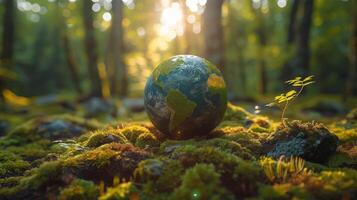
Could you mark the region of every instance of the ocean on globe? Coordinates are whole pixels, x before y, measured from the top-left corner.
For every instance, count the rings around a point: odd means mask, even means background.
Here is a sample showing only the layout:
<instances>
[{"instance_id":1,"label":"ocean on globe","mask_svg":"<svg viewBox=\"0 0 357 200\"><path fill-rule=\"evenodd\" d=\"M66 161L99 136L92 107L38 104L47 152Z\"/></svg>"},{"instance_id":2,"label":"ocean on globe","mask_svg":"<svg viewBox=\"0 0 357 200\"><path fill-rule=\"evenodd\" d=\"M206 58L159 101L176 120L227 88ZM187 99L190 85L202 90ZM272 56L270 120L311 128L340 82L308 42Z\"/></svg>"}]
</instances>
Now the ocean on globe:
<instances>
[{"instance_id":1,"label":"ocean on globe","mask_svg":"<svg viewBox=\"0 0 357 200\"><path fill-rule=\"evenodd\" d=\"M221 121L227 108L227 91L225 83L221 73L214 65L205 59L194 55L177 55L164 61L156 67L147 81L144 92L144 96L145 108L150 119L156 128L164 134L173 139L186 139L207 134L217 126Z\"/></svg>"}]
</instances>

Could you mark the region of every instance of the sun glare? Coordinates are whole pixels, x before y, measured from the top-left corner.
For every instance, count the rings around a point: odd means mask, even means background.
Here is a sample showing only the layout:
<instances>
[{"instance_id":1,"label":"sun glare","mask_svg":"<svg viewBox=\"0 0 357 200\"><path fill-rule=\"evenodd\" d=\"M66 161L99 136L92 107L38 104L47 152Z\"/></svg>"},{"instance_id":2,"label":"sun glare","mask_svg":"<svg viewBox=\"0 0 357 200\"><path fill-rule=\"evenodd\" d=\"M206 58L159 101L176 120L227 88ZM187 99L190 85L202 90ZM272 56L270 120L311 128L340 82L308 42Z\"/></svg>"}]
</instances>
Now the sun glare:
<instances>
[{"instance_id":1,"label":"sun glare","mask_svg":"<svg viewBox=\"0 0 357 200\"><path fill-rule=\"evenodd\" d=\"M161 22L159 32L160 36L162 36L166 37L170 40L174 39L176 36L184 34L183 33L183 18L182 9L179 3L175 2L170 4L169 3L168 7L165 7L162 12L161 16L160 21Z\"/></svg>"}]
</instances>

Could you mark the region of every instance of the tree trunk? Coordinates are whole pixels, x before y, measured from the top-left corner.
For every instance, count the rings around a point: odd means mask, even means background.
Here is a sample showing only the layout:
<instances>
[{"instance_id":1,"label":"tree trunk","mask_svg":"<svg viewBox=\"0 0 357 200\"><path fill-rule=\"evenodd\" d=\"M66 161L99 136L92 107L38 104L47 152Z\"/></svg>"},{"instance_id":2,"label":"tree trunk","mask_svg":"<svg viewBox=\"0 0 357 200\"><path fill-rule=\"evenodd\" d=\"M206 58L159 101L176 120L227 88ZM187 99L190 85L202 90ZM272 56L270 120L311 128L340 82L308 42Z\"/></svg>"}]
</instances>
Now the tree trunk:
<instances>
[{"instance_id":1,"label":"tree trunk","mask_svg":"<svg viewBox=\"0 0 357 200\"><path fill-rule=\"evenodd\" d=\"M350 62L349 71L346 83L346 88L343 96L343 100L347 100L348 97L352 95L356 92L357 88L356 84L357 80L356 81L357 75L357 13L356 8L357 10L357 5L356 1L352 1L352 6L353 24L351 42L351 47Z\"/></svg>"},{"instance_id":2,"label":"tree trunk","mask_svg":"<svg viewBox=\"0 0 357 200\"><path fill-rule=\"evenodd\" d=\"M268 83L267 78L266 65L265 50L267 42L267 38L265 25L264 18L260 9L254 9L253 6L251 8L255 15L257 23L257 25L255 28L255 33L258 39L258 41L259 45L257 59L258 57L258 63L259 83L259 90L260 94L266 94L267 92L267 85Z\"/></svg>"},{"instance_id":3,"label":"tree trunk","mask_svg":"<svg viewBox=\"0 0 357 200\"><path fill-rule=\"evenodd\" d=\"M5 8L4 14L3 17L3 35L2 42L3 40L2 46L2 50L1 59L2 63L8 65L12 63L13 56L14 36L15 25L14 23L15 11L14 7L15 1L13 0L5 0L4 4Z\"/></svg>"},{"instance_id":4,"label":"tree trunk","mask_svg":"<svg viewBox=\"0 0 357 200\"><path fill-rule=\"evenodd\" d=\"M203 29L205 46L205 50L204 54L206 58L215 64L221 71L224 75L224 48L223 31L222 22L221 24L222 18L222 5L225 0L211 0L207 1L205 10L203 14Z\"/></svg>"},{"instance_id":5,"label":"tree trunk","mask_svg":"<svg viewBox=\"0 0 357 200\"><path fill-rule=\"evenodd\" d=\"M15 26L14 22L15 14L15 10L14 6L15 2L14 0L5 0L4 2L4 6L3 25L3 29L2 48L2 52L0 58L0 67L6 67L6 68L10 67L13 62L13 54L14 38ZM4 80L0 78L0 101L4 100L2 91L5 89L5 80Z\"/></svg>"},{"instance_id":6,"label":"tree trunk","mask_svg":"<svg viewBox=\"0 0 357 200\"><path fill-rule=\"evenodd\" d=\"M66 60L71 76L75 89L78 93L79 94L83 93L80 85L80 81L77 68L77 64L73 55L72 49L71 48L70 43L67 32L64 27L63 33L62 34L63 46Z\"/></svg>"},{"instance_id":7,"label":"tree trunk","mask_svg":"<svg viewBox=\"0 0 357 200\"><path fill-rule=\"evenodd\" d=\"M299 0L293 0L292 6L291 8L289 21L288 28L287 43L289 44L293 43L293 42L295 38L296 25L296 21L297 13L299 5Z\"/></svg>"},{"instance_id":8,"label":"tree trunk","mask_svg":"<svg viewBox=\"0 0 357 200\"><path fill-rule=\"evenodd\" d=\"M300 27L299 34L297 50L297 56L298 58L297 63L297 67L302 69L302 74L300 75L304 75L306 76L309 72L310 67L309 63L310 59L310 49L309 45L310 33L312 19L313 9L313 0L305 0L304 2L304 6L303 15Z\"/></svg>"},{"instance_id":9,"label":"tree trunk","mask_svg":"<svg viewBox=\"0 0 357 200\"><path fill-rule=\"evenodd\" d=\"M97 46L95 38L95 33L93 25L92 6L92 1L86 0L84 1L83 2L83 18L85 34L85 46L87 59L87 63L91 85L91 95L98 96L102 96L101 89L101 81L99 75L97 64L98 57L97 52Z\"/></svg>"},{"instance_id":10,"label":"tree trunk","mask_svg":"<svg viewBox=\"0 0 357 200\"><path fill-rule=\"evenodd\" d=\"M113 74L111 82L111 87L112 93L121 97L127 96L128 90L128 76L127 69L124 63L123 58L124 51L123 36L122 19L123 21L123 5L122 1L113 1L112 4L113 8L112 13L113 11L113 18L111 31L112 53L111 57L113 61Z\"/></svg>"}]
</instances>

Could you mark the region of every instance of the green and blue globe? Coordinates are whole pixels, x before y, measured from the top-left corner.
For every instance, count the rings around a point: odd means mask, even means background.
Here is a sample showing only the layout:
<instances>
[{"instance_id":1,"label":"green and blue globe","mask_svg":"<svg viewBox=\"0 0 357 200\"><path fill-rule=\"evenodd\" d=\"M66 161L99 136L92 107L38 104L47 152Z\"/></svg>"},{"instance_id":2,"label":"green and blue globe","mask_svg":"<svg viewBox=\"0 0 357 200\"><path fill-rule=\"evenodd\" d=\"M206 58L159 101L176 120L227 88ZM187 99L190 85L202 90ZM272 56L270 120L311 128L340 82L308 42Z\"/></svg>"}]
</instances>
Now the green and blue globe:
<instances>
[{"instance_id":1,"label":"green and blue globe","mask_svg":"<svg viewBox=\"0 0 357 200\"><path fill-rule=\"evenodd\" d=\"M145 108L150 119L157 129L172 139L186 139L207 134L217 126L221 121L227 108L227 91L225 83L221 73L214 65L205 59L197 56L189 55L179 55L170 58L164 61L156 67L147 81L144 92L144 96Z\"/></svg>"}]
</instances>

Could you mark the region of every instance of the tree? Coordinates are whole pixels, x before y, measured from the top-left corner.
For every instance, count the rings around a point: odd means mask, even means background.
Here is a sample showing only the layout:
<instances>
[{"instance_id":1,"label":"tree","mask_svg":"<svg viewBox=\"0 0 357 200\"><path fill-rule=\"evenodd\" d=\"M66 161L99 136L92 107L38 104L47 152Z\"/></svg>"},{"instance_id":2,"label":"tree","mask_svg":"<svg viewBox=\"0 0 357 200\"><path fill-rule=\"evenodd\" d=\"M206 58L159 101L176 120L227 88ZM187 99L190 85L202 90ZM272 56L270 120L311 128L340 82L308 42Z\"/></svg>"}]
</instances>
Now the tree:
<instances>
[{"instance_id":1,"label":"tree","mask_svg":"<svg viewBox=\"0 0 357 200\"><path fill-rule=\"evenodd\" d=\"M91 8L92 8L92 1L86 1L83 1L83 21L84 23L85 41L84 40L86 52L88 69L91 85L91 95L96 96L102 96L101 89L101 80L99 76L99 72L97 66L98 55L97 52L97 46L95 37L95 33L93 25L93 16Z\"/></svg>"},{"instance_id":2,"label":"tree","mask_svg":"<svg viewBox=\"0 0 357 200\"><path fill-rule=\"evenodd\" d=\"M294 58L290 58L290 60L286 62L281 76L283 80L288 79L298 75L307 75L310 70L310 32L312 20L313 8L313 0L303 0L305 1L294 0L291 7L290 13L290 17L287 32L287 43L288 47L295 46L294 50L296 51ZM301 6L302 8L302 15L300 21L297 20Z\"/></svg>"},{"instance_id":3,"label":"tree","mask_svg":"<svg viewBox=\"0 0 357 200\"><path fill-rule=\"evenodd\" d=\"M252 7L253 12L254 12L257 23L255 29L255 34L257 35L259 46L257 59L258 61L259 84L259 92L262 94L266 94L268 81L267 80L266 64L265 55L265 49L267 42L266 30L265 25L263 13L262 14L261 9L255 9Z\"/></svg>"},{"instance_id":4,"label":"tree","mask_svg":"<svg viewBox=\"0 0 357 200\"><path fill-rule=\"evenodd\" d=\"M1 67L9 67L13 62L13 56L14 38L15 26L14 22L15 14L15 9L14 7L15 1L11 0L5 0L4 3L4 7L5 9L3 17L3 30L2 47L2 51L1 55L0 60ZM3 99L2 92L5 86L5 82L3 78L0 77L0 98Z\"/></svg>"},{"instance_id":5,"label":"tree","mask_svg":"<svg viewBox=\"0 0 357 200\"><path fill-rule=\"evenodd\" d=\"M352 1L352 14L353 18L352 35L350 45L351 43L350 63L348 77L346 83L346 87L345 92L343 96L344 100L345 100L354 93L357 89L356 85L357 71L357 13L356 9L357 7L357 3L354 1Z\"/></svg>"},{"instance_id":6,"label":"tree","mask_svg":"<svg viewBox=\"0 0 357 200\"><path fill-rule=\"evenodd\" d=\"M122 22L123 18L123 5L122 1L112 1L112 9L113 17L111 29L110 42L113 44L110 46L112 49L110 58L111 58L114 69L113 70L113 74L111 78L111 89L112 93L123 97L127 96L128 90L128 76L127 69L124 62L123 57L124 53L123 34Z\"/></svg>"},{"instance_id":7,"label":"tree","mask_svg":"<svg viewBox=\"0 0 357 200\"><path fill-rule=\"evenodd\" d=\"M297 63L297 67L301 67L303 70L303 74L306 75L308 74L310 67L309 60L310 62L310 48L309 44L310 36L310 32L312 19L313 9L313 0L304 0L303 14L299 31L298 43L297 48L297 56L298 58Z\"/></svg>"},{"instance_id":8,"label":"tree","mask_svg":"<svg viewBox=\"0 0 357 200\"><path fill-rule=\"evenodd\" d=\"M224 43L223 36L222 15L222 7L224 0L211 0L207 1L205 10L203 14L203 30L204 36L205 50L204 54L206 58L215 64L222 72L224 75Z\"/></svg>"}]
</instances>

